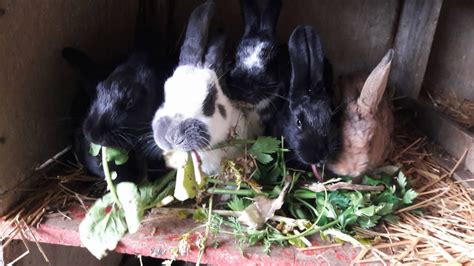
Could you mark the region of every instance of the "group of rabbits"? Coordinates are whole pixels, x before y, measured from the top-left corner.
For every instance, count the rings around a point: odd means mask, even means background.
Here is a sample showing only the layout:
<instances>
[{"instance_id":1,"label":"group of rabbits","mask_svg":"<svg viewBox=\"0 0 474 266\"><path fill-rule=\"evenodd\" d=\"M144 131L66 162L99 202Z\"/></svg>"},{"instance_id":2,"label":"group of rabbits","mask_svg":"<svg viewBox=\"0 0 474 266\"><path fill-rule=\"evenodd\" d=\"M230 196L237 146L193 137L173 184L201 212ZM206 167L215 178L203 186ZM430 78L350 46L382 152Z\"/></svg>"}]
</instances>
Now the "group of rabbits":
<instances>
[{"instance_id":1,"label":"group of rabbits","mask_svg":"<svg viewBox=\"0 0 474 266\"><path fill-rule=\"evenodd\" d=\"M217 146L231 139L253 139L263 134L283 139L289 151L285 156L292 167L313 171L318 176L316 165L324 165L335 174L357 176L383 162L389 149L393 121L389 101L383 97L393 52L389 51L364 84L356 84L343 78L334 83L331 64L324 54L319 35L311 26L299 26L294 29L287 44L277 42L275 29L282 4L280 0L269 0L261 12L254 0L239 0L245 29L231 61L226 59L226 36L221 28L210 28L217 4L209 0L194 9L189 19L178 59L157 56L147 38L138 38L135 49L127 59L111 71L97 66L84 53L72 48L64 48L63 55L67 61L78 68L82 77L87 104L80 107L76 113L78 123L75 135L75 152L88 170L97 175L103 176L99 160L88 153L90 142L127 151L130 159L125 165L110 165L121 179L137 181L144 177L158 177L167 167L178 168L188 157L187 152L194 151L200 160L202 171L209 175L219 174L222 159L232 159L244 151L238 146ZM334 84L341 84L341 92L336 92Z\"/></svg>"}]
</instances>

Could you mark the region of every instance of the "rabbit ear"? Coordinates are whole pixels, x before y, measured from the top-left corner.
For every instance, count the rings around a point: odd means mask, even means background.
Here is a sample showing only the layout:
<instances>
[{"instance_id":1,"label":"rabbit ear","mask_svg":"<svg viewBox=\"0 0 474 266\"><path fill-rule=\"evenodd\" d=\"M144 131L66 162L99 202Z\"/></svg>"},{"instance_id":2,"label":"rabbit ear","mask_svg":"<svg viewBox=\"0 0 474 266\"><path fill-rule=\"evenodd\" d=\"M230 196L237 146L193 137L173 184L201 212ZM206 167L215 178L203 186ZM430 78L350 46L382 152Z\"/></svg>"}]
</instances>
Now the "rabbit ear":
<instances>
[{"instance_id":1,"label":"rabbit ear","mask_svg":"<svg viewBox=\"0 0 474 266\"><path fill-rule=\"evenodd\" d=\"M187 27L186 35L181 49L179 61L179 65L197 65L201 64L205 50L208 38L208 33L211 20L215 12L215 1L208 1L195 8L190 17Z\"/></svg>"},{"instance_id":2,"label":"rabbit ear","mask_svg":"<svg viewBox=\"0 0 474 266\"><path fill-rule=\"evenodd\" d=\"M316 89L317 86L311 86L323 80L324 57L319 36L311 26L298 26L293 32L290 37L289 46L290 59L292 68L290 98L293 93L293 90L299 88Z\"/></svg>"},{"instance_id":3,"label":"rabbit ear","mask_svg":"<svg viewBox=\"0 0 474 266\"><path fill-rule=\"evenodd\" d=\"M208 46L205 57L205 62L204 60L205 65L214 70L218 74L222 73L224 58L224 52L226 37L223 30L219 29L209 40Z\"/></svg>"},{"instance_id":4,"label":"rabbit ear","mask_svg":"<svg viewBox=\"0 0 474 266\"><path fill-rule=\"evenodd\" d=\"M270 32L273 34L275 32L275 28L280 12L282 4L281 0L268 0L268 3L266 8L265 9L261 18L260 25L260 29L266 31Z\"/></svg>"},{"instance_id":5,"label":"rabbit ear","mask_svg":"<svg viewBox=\"0 0 474 266\"><path fill-rule=\"evenodd\" d=\"M258 30L259 22L258 8L256 4L255 5L255 0L241 0L240 2L243 21L244 21L244 36L249 34L251 32L255 32Z\"/></svg>"},{"instance_id":6,"label":"rabbit ear","mask_svg":"<svg viewBox=\"0 0 474 266\"><path fill-rule=\"evenodd\" d=\"M391 67L391 63L394 55L394 50L390 49L371 73L365 82L360 95L357 101L357 103L361 111L365 113L375 113L376 110L384 94L386 88L389 75Z\"/></svg>"}]
</instances>

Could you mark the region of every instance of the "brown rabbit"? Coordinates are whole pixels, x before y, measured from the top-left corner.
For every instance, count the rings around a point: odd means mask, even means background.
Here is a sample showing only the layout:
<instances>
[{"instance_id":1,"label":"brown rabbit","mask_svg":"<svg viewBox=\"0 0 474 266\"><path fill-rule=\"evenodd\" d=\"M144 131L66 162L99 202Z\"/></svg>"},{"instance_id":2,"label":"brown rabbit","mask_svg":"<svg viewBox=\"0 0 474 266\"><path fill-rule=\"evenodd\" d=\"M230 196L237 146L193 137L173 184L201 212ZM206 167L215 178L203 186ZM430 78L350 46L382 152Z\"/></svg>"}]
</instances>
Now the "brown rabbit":
<instances>
[{"instance_id":1,"label":"brown rabbit","mask_svg":"<svg viewBox=\"0 0 474 266\"><path fill-rule=\"evenodd\" d=\"M394 51L390 49L373 71L368 76L354 75L339 79L336 84L342 96L342 101L346 104L344 112L342 116L342 133L343 137L342 146L339 156L335 160L328 162L327 166L334 173L340 175L357 177L381 165L390 154L392 146L393 116L391 102L384 94L386 87Z\"/></svg>"}]
</instances>

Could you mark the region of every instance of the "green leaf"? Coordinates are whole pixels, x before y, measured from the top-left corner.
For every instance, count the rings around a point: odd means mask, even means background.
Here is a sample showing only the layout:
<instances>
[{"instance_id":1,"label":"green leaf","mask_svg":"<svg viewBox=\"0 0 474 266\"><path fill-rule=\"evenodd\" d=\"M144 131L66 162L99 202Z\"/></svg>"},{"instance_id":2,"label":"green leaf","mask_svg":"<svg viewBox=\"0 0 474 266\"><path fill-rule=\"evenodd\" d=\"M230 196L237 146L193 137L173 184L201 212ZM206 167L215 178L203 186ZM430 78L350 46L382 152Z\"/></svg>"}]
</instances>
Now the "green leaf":
<instances>
[{"instance_id":1,"label":"green leaf","mask_svg":"<svg viewBox=\"0 0 474 266\"><path fill-rule=\"evenodd\" d=\"M193 218L195 221L199 221L199 222L203 221L207 219L207 215L205 210L201 208L199 209L195 212L194 211Z\"/></svg>"},{"instance_id":2,"label":"green leaf","mask_svg":"<svg viewBox=\"0 0 474 266\"><path fill-rule=\"evenodd\" d=\"M344 194L337 191L333 192L332 191L329 195L329 201L334 204L343 209L347 208L348 207L350 203L350 199L345 196Z\"/></svg>"},{"instance_id":3,"label":"green leaf","mask_svg":"<svg viewBox=\"0 0 474 266\"><path fill-rule=\"evenodd\" d=\"M372 178L368 176L364 176L362 182L362 184L367 185L371 185L375 186L380 184L384 184L384 181L379 179Z\"/></svg>"},{"instance_id":4,"label":"green leaf","mask_svg":"<svg viewBox=\"0 0 474 266\"><path fill-rule=\"evenodd\" d=\"M409 189L404 193L402 202L405 204L412 204L414 199L417 197L417 193L412 189Z\"/></svg>"},{"instance_id":5,"label":"green leaf","mask_svg":"<svg viewBox=\"0 0 474 266\"><path fill-rule=\"evenodd\" d=\"M272 137L265 137L259 136L256 141L251 147L248 151L255 156L256 160L263 164L267 164L273 160L273 156L268 155L277 152L280 146L281 141L276 139Z\"/></svg>"},{"instance_id":6,"label":"green leaf","mask_svg":"<svg viewBox=\"0 0 474 266\"><path fill-rule=\"evenodd\" d=\"M406 177L402 171L400 171L396 179L397 179L398 184L400 187L403 194L405 191L405 190L407 183Z\"/></svg>"},{"instance_id":7,"label":"green leaf","mask_svg":"<svg viewBox=\"0 0 474 266\"><path fill-rule=\"evenodd\" d=\"M337 219L337 215L336 211L334 207L331 203L327 202L325 206L325 209L326 213L325 213L327 217L333 219Z\"/></svg>"},{"instance_id":8,"label":"green leaf","mask_svg":"<svg viewBox=\"0 0 474 266\"><path fill-rule=\"evenodd\" d=\"M352 225L356 223L358 217L354 214L354 210L353 207L348 207L350 208L345 209L343 213L338 217L338 221L341 226L342 230L343 229L347 226Z\"/></svg>"},{"instance_id":9,"label":"green leaf","mask_svg":"<svg viewBox=\"0 0 474 266\"><path fill-rule=\"evenodd\" d=\"M156 196L156 193L154 184L150 182L146 182L141 184L140 184L139 188L138 186L140 197L140 201L146 205L148 205L153 201Z\"/></svg>"},{"instance_id":10,"label":"green leaf","mask_svg":"<svg viewBox=\"0 0 474 266\"><path fill-rule=\"evenodd\" d=\"M258 153L254 154L257 161L263 164L267 164L271 162L273 159L274 158L270 155L262 153Z\"/></svg>"},{"instance_id":11,"label":"green leaf","mask_svg":"<svg viewBox=\"0 0 474 266\"><path fill-rule=\"evenodd\" d=\"M106 151L106 158L107 162L109 162L113 160L116 165L121 165L125 164L128 160L129 158L127 153L126 152L119 149L111 148L108 147Z\"/></svg>"},{"instance_id":12,"label":"green leaf","mask_svg":"<svg viewBox=\"0 0 474 266\"><path fill-rule=\"evenodd\" d=\"M394 210L394 205L393 203L381 202L375 209L375 213L379 215L386 215L392 213Z\"/></svg>"},{"instance_id":13,"label":"green leaf","mask_svg":"<svg viewBox=\"0 0 474 266\"><path fill-rule=\"evenodd\" d=\"M140 193L137 187L134 183L130 182L120 182L116 187L118 196L124 212L127 225L129 232L133 234L139 229L140 223L144 213L144 205L141 199Z\"/></svg>"},{"instance_id":14,"label":"green leaf","mask_svg":"<svg viewBox=\"0 0 474 266\"><path fill-rule=\"evenodd\" d=\"M93 143L90 143L89 154L95 157L96 156L98 156L100 152L101 148L101 146Z\"/></svg>"},{"instance_id":15,"label":"green leaf","mask_svg":"<svg viewBox=\"0 0 474 266\"><path fill-rule=\"evenodd\" d=\"M358 220L357 221L360 226L361 227L367 229L375 226L381 217L382 216L374 215L370 217L366 216L360 216Z\"/></svg>"},{"instance_id":16,"label":"green leaf","mask_svg":"<svg viewBox=\"0 0 474 266\"><path fill-rule=\"evenodd\" d=\"M80 238L82 243L96 258L101 259L106 255L108 250L114 250L117 244L127 231L127 226L124 215L123 210L112 207L108 213L106 211L113 202L113 196L109 193L102 198L96 201L92 207L88 211L85 217L79 227Z\"/></svg>"},{"instance_id":17,"label":"green leaf","mask_svg":"<svg viewBox=\"0 0 474 266\"><path fill-rule=\"evenodd\" d=\"M365 216L370 217L374 215L375 213L375 206L371 205L373 206L371 206L357 210L354 214L358 216Z\"/></svg>"},{"instance_id":18,"label":"green leaf","mask_svg":"<svg viewBox=\"0 0 474 266\"><path fill-rule=\"evenodd\" d=\"M233 211L242 211L250 205L252 203L248 200L243 198L241 198L234 196L227 204L228 207Z\"/></svg>"},{"instance_id":19,"label":"green leaf","mask_svg":"<svg viewBox=\"0 0 474 266\"><path fill-rule=\"evenodd\" d=\"M400 201L400 199L396 196L394 194L396 189L395 186L390 186L392 187L386 187L385 191L384 191L376 197L375 202L378 203L386 202L387 203L391 203L395 205L399 203Z\"/></svg>"},{"instance_id":20,"label":"green leaf","mask_svg":"<svg viewBox=\"0 0 474 266\"><path fill-rule=\"evenodd\" d=\"M276 139L277 138L260 136L252 146L249 151L251 152L262 153L273 153L277 152L280 146L281 141Z\"/></svg>"},{"instance_id":21,"label":"green leaf","mask_svg":"<svg viewBox=\"0 0 474 266\"><path fill-rule=\"evenodd\" d=\"M357 191L352 191L354 192L347 192L346 195L350 200L350 204L356 208L356 209L363 206L363 196L361 192Z\"/></svg>"}]
</instances>

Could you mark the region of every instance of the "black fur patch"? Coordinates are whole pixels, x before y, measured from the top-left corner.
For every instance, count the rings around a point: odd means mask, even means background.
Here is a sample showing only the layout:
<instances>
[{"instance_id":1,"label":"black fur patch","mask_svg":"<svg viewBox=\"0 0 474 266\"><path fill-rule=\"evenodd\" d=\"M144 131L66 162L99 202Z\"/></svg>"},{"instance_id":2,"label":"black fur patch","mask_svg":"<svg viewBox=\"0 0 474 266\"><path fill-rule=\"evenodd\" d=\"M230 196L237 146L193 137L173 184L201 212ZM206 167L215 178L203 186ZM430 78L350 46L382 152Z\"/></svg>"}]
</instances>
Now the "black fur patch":
<instances>
[{"instance_id":1,"label":"black fur patch","mask_svg":"<svg viewBox=\"0 0 474 266\"><path fill-rule=\"evenodd\" d=\"M208 93L208 94L205 99L202 106L204 115L207 116L212 116L215 112L215 104L217 97L217 92L216 85L214 84L209 88Z\"/></svg>"},{"instance_id":2,"label":"black fur patch","mask_svg":"<svg viewBox=\"0 0 474 266\"><path fill-rule=\"evenodd\" d=\"M218 108L220 113L223 118L226 118L226 110L224 106L220 104L218 104Z\"/></svg>"}]
</instances>

